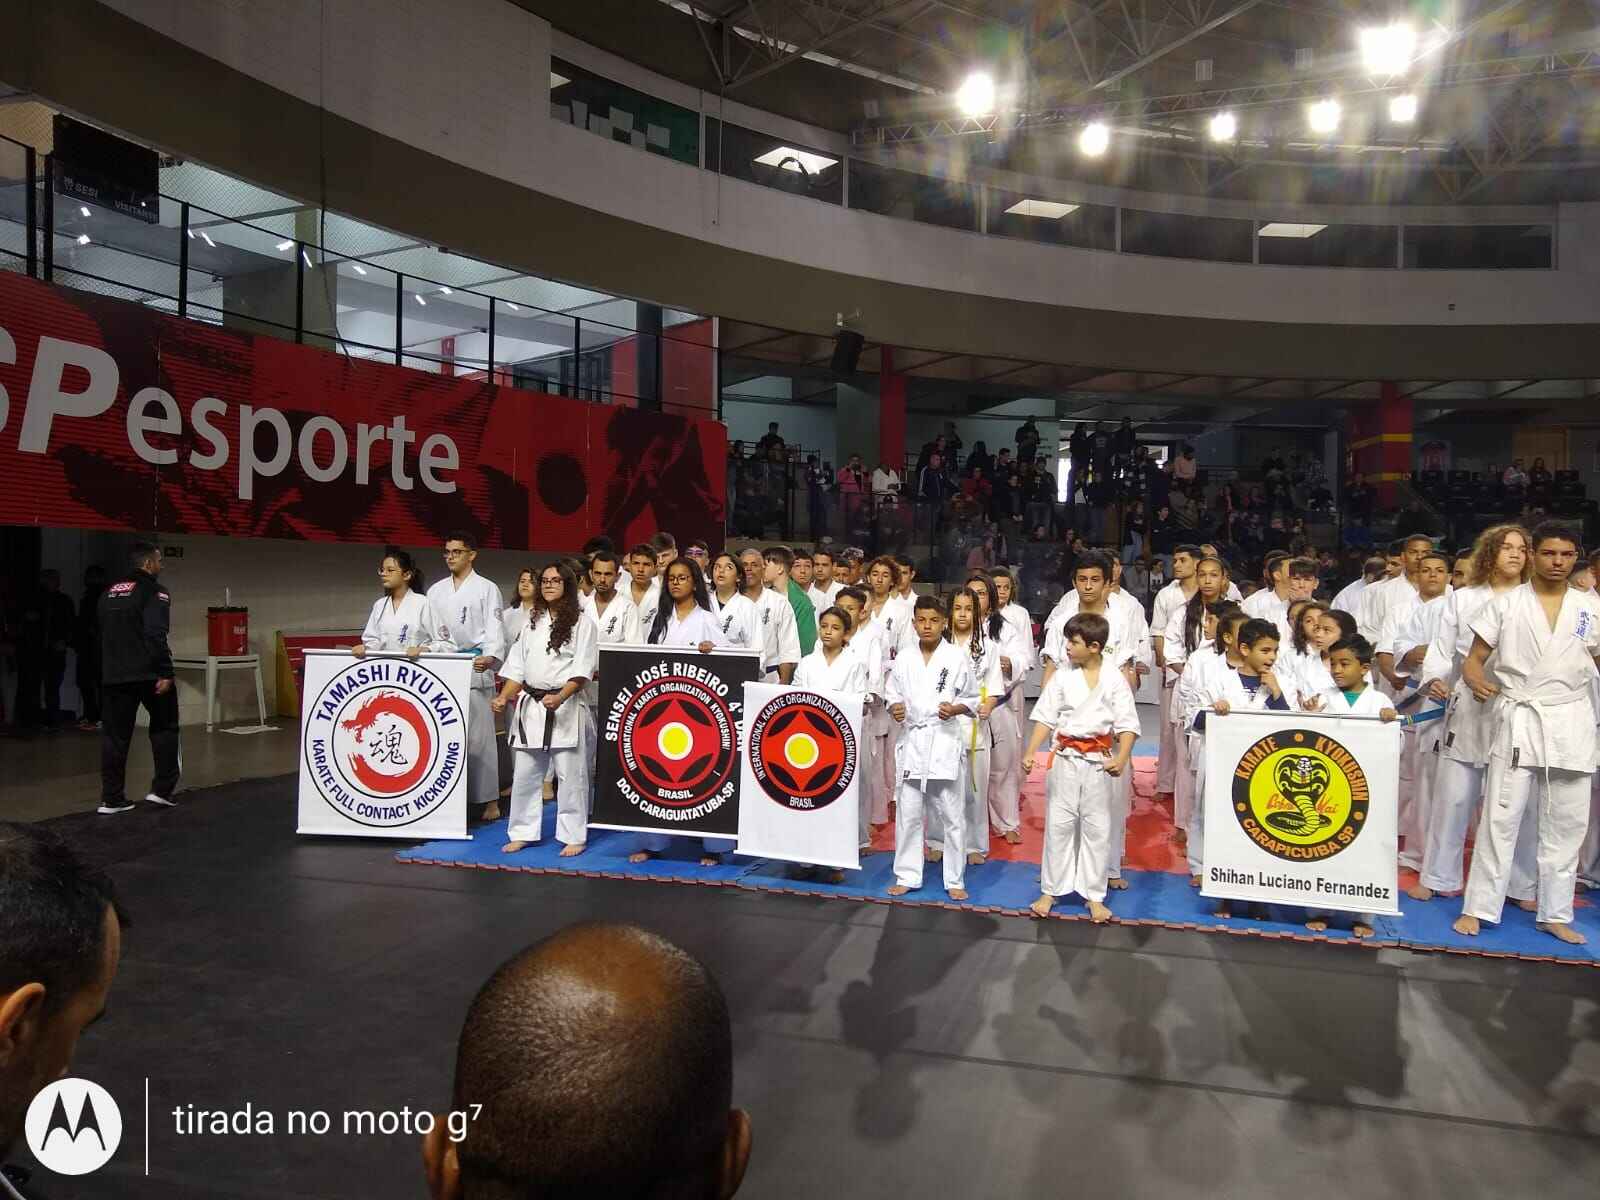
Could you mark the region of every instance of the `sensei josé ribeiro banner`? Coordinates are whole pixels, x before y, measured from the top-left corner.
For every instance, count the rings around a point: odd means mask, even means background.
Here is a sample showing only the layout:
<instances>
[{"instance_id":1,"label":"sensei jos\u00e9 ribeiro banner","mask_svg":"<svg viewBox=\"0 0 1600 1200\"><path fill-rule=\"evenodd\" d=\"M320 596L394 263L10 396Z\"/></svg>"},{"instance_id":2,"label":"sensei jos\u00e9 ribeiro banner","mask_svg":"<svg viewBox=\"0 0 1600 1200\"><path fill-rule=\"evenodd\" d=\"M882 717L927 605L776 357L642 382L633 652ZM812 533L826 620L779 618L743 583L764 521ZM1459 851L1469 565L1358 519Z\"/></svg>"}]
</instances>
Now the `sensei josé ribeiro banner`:
<instances>
[{"instance_id":1,"label":"sensei jos\u00e9 ribeiro banner","mask_svg":"<svg viewBox=\"0 0 1600 1200\"><path fill-rule=\"evenodd\" d=\"M599 730L596 796L590 826L630 831L734 838L739 830L740 732L744 706L743 685L759 678L759 652L729 649L701 655L697 650L658 646L628 647L606 645L599 650Z\"/></svg>"},{"instance_id":2,"label":"sensei jos\u00e9 ribeiro banner","mask_svg":"<svg viewBox=\"0 0 1600 1200\"><path fill-rule=\"evenodd\" d=\"M471 654L426 654L419 658L373 653L358 659L346 651L309 650L306 654L299 779L298 833L415 839L466 837L465 777Z\"/></svg>"},{"instance_id":3,"label":"sensei jos\u00e9 ribeiro banner","mask_svg":"<svg viewBox=\"0 0 1600 1200\"><path fill-rule=\"evenodd\" d=\"M1397 829L1400 726L1393 722L1305 713L1237 712L1207 719L1203 894L1211 897L1390 915L1398 914Z\"/></svg>"}]
</instances>

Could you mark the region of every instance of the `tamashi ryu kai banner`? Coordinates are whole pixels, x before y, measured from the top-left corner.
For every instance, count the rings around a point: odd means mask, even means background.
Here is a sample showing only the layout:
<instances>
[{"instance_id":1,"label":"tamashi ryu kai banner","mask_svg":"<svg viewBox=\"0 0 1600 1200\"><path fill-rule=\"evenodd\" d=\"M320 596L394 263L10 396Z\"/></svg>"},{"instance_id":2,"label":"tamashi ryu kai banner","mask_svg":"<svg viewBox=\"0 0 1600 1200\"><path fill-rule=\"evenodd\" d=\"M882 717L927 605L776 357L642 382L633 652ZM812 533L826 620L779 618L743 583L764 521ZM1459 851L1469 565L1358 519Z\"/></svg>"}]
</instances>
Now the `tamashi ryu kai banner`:
<instances>
[{"instance_id":1,"label":"tamashi ryu kai banner","mask_svg":"<svg viewBox=\"0 0 1600 1200\"><path fill-rule=\"evenodd\" d=\"M1379 914L1397 914L1397 822L1400 725L1369 718L1281 712L1236 712L1207 719L1203 894L1207 896Z\"/></svg>"},{"instance_id":2,"label":"tamashi ryu kai banner","mask_svg":"<svg viewBox=\"0 0 1600 1200\"><path fill-rule=\"evenodd\" d=\"M863 700L857 695L764 684L746 684L738 835L739 853L843 869L859 869L858 794Z\"/></svg>"},{"instance_id":3,"label":"tamashi ryu kai banner","mask_svg":"<svg viewBox=\"0 0 1600 1200\"><path fill-rule=\"evenodd\" d=\"M607 645L599 650L599 720L597 788L590 826L642 832L735 837L739 830L739 744L745 685L760 677L759 651L725 650L704 654L692 649L656 646L628 647Z\"/></svg>"},{"instance_id":4,"label":"tamashi ryu kai banner","mask_svg":"<svg viewBox=\"0 0 1600 1200\"><path fill-rule=\"evenodd\" d=\"M468 707L472 654L426 654L414 660L398 654L371 653L358 659L347 651L307 650L305 657L299 778L298 833L414 839L467 838L465 784Z\"/></svg>"}]
</instances>

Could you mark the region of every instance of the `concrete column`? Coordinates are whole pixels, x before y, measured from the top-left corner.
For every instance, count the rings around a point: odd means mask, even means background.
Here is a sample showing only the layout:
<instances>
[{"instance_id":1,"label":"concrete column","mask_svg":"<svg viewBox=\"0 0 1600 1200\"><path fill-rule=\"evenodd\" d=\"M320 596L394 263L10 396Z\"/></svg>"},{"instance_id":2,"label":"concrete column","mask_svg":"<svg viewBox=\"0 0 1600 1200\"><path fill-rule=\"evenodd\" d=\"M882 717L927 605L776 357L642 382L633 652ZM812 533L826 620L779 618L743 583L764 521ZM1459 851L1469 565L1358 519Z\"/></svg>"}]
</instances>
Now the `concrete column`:
<instances>
[{"instance_id":1,"label":"concrete column","mask_svg":"<svg viewBox=\"0 0 1600 1200\"><path fill-rule=\"evenodd\" d=\"M1397 497L1397 483L1408 478L1412 467L1413 401L1401 394L1397 383L1384 382L1380 388L1380 398L1376 407L1351 410L1346 424L1346 435L1354 463L1355 474L1362 481L1374 487L1379 507L1393 505Z\"/></svg>"}]
</instances>

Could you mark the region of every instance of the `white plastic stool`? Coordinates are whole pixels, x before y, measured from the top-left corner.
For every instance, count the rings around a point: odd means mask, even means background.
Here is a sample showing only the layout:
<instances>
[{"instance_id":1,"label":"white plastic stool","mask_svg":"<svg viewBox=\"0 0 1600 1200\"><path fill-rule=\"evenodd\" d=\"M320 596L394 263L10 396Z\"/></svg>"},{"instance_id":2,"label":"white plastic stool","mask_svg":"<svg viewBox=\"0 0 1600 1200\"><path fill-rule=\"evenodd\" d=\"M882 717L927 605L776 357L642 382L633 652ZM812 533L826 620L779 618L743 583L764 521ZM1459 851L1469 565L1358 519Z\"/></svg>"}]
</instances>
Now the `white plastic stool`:
<instances>
[{"instance_id":1,"label":"white plastic stool","mask_svg":"<svg viewBox=\"0 0 1600 1200\"><path fill-rule=\"evenodd\" d=\"M175 670L204 670L206 677L206 730L212 732L217 716L216 688L218 672L233 670L249 670L254 672L255 688L258 706L259 724L265 726L266 720L263 682L258 654L221 656L209 655L202 657L174 657L173 662Z\"/></svg>"}]
</instances>

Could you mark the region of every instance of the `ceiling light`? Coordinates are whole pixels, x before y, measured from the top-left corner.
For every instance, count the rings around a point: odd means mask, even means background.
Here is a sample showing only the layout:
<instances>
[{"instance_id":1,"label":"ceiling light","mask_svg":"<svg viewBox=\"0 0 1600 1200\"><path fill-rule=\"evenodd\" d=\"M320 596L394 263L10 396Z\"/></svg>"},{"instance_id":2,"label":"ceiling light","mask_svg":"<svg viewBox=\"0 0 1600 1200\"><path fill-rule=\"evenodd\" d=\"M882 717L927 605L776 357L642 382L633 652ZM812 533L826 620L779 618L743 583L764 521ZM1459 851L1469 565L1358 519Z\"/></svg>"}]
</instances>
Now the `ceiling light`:
<instances>
[{"instance_id":1,"label":"ceiling light","mask_svg":"<svg viewBox=\"0 0 1600 1200\"><path fill-rule=\"evenodd\" d=\"M570 82L569 78L551 69L549 78L550 80L550 89L554 90Z\"/></svg>"},{"instance_id":2,"label":"ceiling light","mask_svg":"<svg viewBox=\"0 0 1600 1200\"><path fill-rule=\"evenodd\" d=\"M993 77L985 72L975 71L968 75L957 91L955 97L957 106L965 116L977 118L988 115L994 111L996 96L996 86Z\"/></svg>"},{"instance_id":3,"label":"ceiling light","mask_svg":"<svg viewBox=\"0 0 1600 1200\"><path fill-rule=\"evenodd\" d=\"M82 234L77 237L76 241L78 245L83 246L90 244L91 240L90 236L87 234Z\"/></svg>"},{"instance_id":4,"label":"ceiling light","mask_svg":"<svg viewBox=\"0 0 1600 1200\"><path fill-rule=\"evenodd\" d=\"M278 242L275 249L279 252L284 252L290 249L294 244L292 238Z\"/></svg>"},{"instance_id":5,"label":"ceiling light","mask_svg":"<svg viewBox=\"0 0 1600 1200\"><path fill-rule=\"evenodd\" d=\"M1365 68L1374 75L1393 76L1404 74L1412 61L1416 50L1417 36L1415 29L1408 24L1396 23L1388 26L1363 29L1360 33L1360 47Z\"/></svg>"},{"instance_id":6,"label":"ceiling light","mask_svg":"<svg viewBox=\"0 0 1600 1200\"><path fill-rule=\"evenodd\" d=\"M1217 142L1229 142L1235 138L1237 131L1237 119L1233 113L1226 111L1215 114L1211 119L1209 128L1211 139Z\"/></svg>"},{"instance_id":7,"label":"ceiling light","mask_svg":"<svg viewBox=\"0 0 1600 1200\"><path fill-rule=\"evenodd\" d=\"M1406 93L1391 98L1389 108L1390 121L1397 123L1410 123L1415 120L1418 110L1418 100L1416 94Z\"/></svg>"},{"instance_id":8,"label":"ceiling light","mask_svg":"<svg viewBox=\"0 0 1600 1200\"><path fill-rule=\"evenodd\" d=\"M80 206L80 212L83 217L88 218L92 216L91 210L86 206Z\"/></svg>"},{"instance_id":9,"label":"ceiling light","mask_svg":"<svg viewBox=\"0 0 1600 1200\"><path fill-rule=\"evenodd\" d=\"M755 158L756 163L778 168L797 173L802 173L815 174L838 164L839 159L787 146L780 146Z\"/></svg>"},{"instance_id":10,"label":"ceiling light","mask_svg":"<svg viewBox=\"0 0 1600 1200\"><path fill-rule=\"evenodd\" d=\"M365 276L367 273L363 266L358 263L352 263L352 268L358 275Z\"/></svg>"},{"instance_id":11,"label":"ceiling light","mask_svg":"<svg viewBox=\"0 0 1600 1200\"><path fill-rule=\"evenodd\" d=\"M194 239L196 235L194 230L191 228L186 231L189 239Z\"/></svg>"},{"instance_id":12,"label":"ceiling light","mask_svg":"<svg viewBox=\"0 0 1600 1200\"><path fill-rule=\"evenodd\" d=\"M1050 219L1060 219L1077 210L1080 205L1035 199L1023 199L1006 209L1005 213L1028 217L1036 217Z\"/></svg>"},{"instance_id":13,"label":"ceiling light","mask_svg":"<svg viewBox=\"0 0 1600 1200\"><path fill-rule=\"evenodd\" d=\"M308 252L302 247L301 256L306 266L309 268L313 267L312 261L309 257Z\"/></svg>"},{"instance_id":14,"label":"ceiling light","mask_svg":"<svg viewBox=\"0 0 1600 1200\"><path fill-rule=\"evenodd\" d=\"M210 237L208 233L203 230L199 232L201 237L209 247L216 248L216 244Z\"/></svg>"},{"instance_id":15,"label":"ceiling light","mask_svg":"<svg viewBox=\"0 0 1600 1200\"><path fill-rule=\"evenodd\" d=\"M419 294L414 294L414 298L418 305L425 307L426 303L425 299Z\"/></svg>"},{"instance_id":16,"label":"ceiling light","mask_svg":"<svg viewBox=\"0 0 1600 1200\"><path fill-rule=\"evenodd\" d=\"M1260 237L1290 238L1309 238L1328 228L1325 224L1318 224L1283 222L1273 222L1261 226L1258 232Z\"/></svg>"},{"instance_id":17,"label":"ceiling light","mask_svg":"<svg viewBox=\"0 0 1600 1200\"><path fill-rule=\"evenodd\" d=\"M449 287L440 285L440 294L448 296L453 294L451 289Z\"/></svg>"},{"instance_id":18,"label":"ceiling light","mask_svg":"<svg viewBox=\"0 0 1600 1200\"><path fill-rule=\"evenodd\" d=\"M1098 157L1104 153L1109 146L1110 132L1107 126L1101 122L1093 122L1083 128L1079 136L1078 144L1081 152L1090 157Z\"/></svg>"},{"instance_id":19,"label":"ceiling light","mask_svg":"<svg viewBox=\"0 0 1600 1200\"><path fill-rule=\"evenodd\" d=\"M1336 131L1342 118L1342 108L1337 100L1327 99L1311 105L1308 110L1308 118L1310 127L1313 132L1325 134Z\"/></svg>"},{"instance_id":20,"label":"ceiling light","mask_svg":"<svg viewBox=\"0 0 1600 1200\"><path fill-rule=\"evenodd\" d=\"M514 312L520 312L520 307L516 304L508 301L507 303L509 308Z\"/></svg>"}]
</instances>

